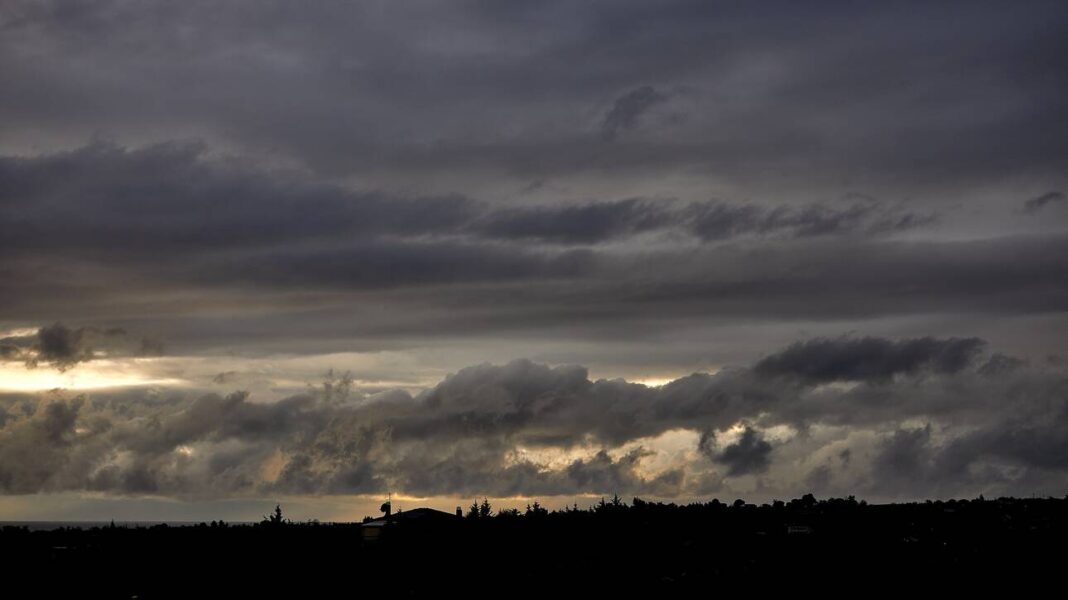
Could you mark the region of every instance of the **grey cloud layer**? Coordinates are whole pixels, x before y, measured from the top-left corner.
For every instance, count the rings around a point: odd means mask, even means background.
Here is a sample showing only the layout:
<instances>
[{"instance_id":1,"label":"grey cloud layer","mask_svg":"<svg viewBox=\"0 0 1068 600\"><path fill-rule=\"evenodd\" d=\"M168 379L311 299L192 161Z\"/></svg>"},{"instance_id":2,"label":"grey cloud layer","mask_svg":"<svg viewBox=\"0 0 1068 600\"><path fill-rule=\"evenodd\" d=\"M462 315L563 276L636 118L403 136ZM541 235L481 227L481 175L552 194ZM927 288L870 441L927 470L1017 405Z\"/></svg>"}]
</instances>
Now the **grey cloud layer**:
<instances>
[{"instance_id":1,"label":"grey cloud layer","mask_svg":"<svg viewBox=\"0 0 1068 600\"><path fill-rule=\"evenodd\" d=\"M191 336L221 336L209 345L311 346L325 340L293 340L292 331L320 330L382 345L415 335L510 336L519 331L570 331L604 341L637 324L743 317L763 320L880 318L890 315L1063 313L1068 302L1065 234L1057 194L1066 187L1064 3L913 3L875 10L833 3L803 9L785 1L757 8L706 2L545 3L534 9L519 3L408 4L374 7L337 2L297 9L285 2L171 3L105 1L74 7L58 2L7 2L0 13L0 69L9 90L0 97L0 287L5 327L64 322L161 330L182 349L197 347ZM1011 234L991 234L1008 218L1018 219Z\"/></svg>"},{"instance_id":2,"label":"grey cloud layer","mask_svg":"<svg viewBox=\"0 0 1068 600\"><path fill-rule=\"evenodd\" d=\"M687 169L737 181L758 182L771 173L786 184L859 178L911 190L1032 173L1042 177L1064 170L1065 43L1060 33L1068 16L1060 2L1031 2L1024 11L1012 2L911 2L881 9L836 3L803 8L785 1L759 7L688 0L674 2L550 3L537 6L421 3L381 7L333 3L297 9L285 2L173 3L99 2L73 9L60 2L8 2L1 17L4 34L0 66L11 91L0 102L0 124L11 139L79 141L97 132L159 140L196 134L250 150L265 148L323 172L395 173L404 180L433 180L450 171L522 181L587 172L644 177L654 172Z\"/></svg>"},{"instance_id":3,"label":"grey cloud layer","mask_svg":"<svg viewBox=\"0 0 1068 600\"><path fill-rule=\"evenodd\" d=\"M584 367L551 367L527 361L465 368L415 398L400 390L370 397L335 392L301 395L274 403L255 403L244 393L187 398L179 394L105 393L69 400L4 397L5 422L0 432L0 490L17 494L71 490L209 498L272 492L325 494L397 491L419 495L547 495L614 492L689 497L729 490L739 477L757 477L765 493L796 494L817 483L827 492L836 486L883 497L1056 489L1068 480L1064 449L1068 443L1068 381L1061 366L1018 364L994 378L982 371L987 359L975 352L946 366L946 349L964 340L885 340L842 338L789 347L763 361L789 361L802 349L826 355L832 345L844 353L857 343L874 347L850 368L831 371L817 381L766 376L759 368L728 369L717 374L693 374L656 389L619 380L590 380ZM679 429L701 434L691 453L651 472L645 468L659 435ZM888 369L905 348L928 369ZM578 452L553 461L546 452ZM784 427L795 433L785 438L774 432ZM831 381L851 384L842 388L820 385Z\"/></svg>"},{"instance_id":4,"label":"grey cloud layer","mask_svg":"<svg viewBox=\"0 0 1068 600\"><path fill-rule=\"evenodd\" d=\"M270 171L210 158L203 144L173 142L134 150L100 142L68 152L36 157L0 157L0 191L5 229L4 249L10 252L86 251L113 259L139 252L206 252L284 244L310 245L384 238L461 237L499 241L528 240L591 245L653 231L687 233L706 240L726 239L746 234L808 237L836 234L867 234L908 229L931 221L934 215L909 212L868 199L853 199L840 206L769 207L713 201L686 203L670 200L631 199L566 205L498 208L458 196L412 198L379 192L355 192L292 173Z\"/></svg>"},{"instance_id":5,"label":"grey cloud layer","mask_svg":"<svg viewBox=\"0 0 1068 600\"><path fill-rule=\"evenodd\" d=\"M894 236L928 223L932 216L861 197L799 206L633 199L507 208L458 196L425 197L353 191L296 173L272 171L210 157L203 146L173 143L134 149L99 142L67 153L0 160L0 223L3 227L0 290L8 300L8 319L91 319L102 324L178 313L195 315L205 302L247 306L246 289L258 290L255 302L291 311L293 292L327 295L303 301L308 311L344 302L337 294L374 291L389 297L363 298L381 307L372 323L348 314L356 328L391 326L399 333L416 328L444 332L461 322L451 317L438 324L436 314L466 312L465 327L488 330L621 318L742 314L767 317L938 312L946 310L1021 312L1062 310L1068 303L1067 237L1055 233L965 241L907 241Z\"/></svg>"}]
</instances>

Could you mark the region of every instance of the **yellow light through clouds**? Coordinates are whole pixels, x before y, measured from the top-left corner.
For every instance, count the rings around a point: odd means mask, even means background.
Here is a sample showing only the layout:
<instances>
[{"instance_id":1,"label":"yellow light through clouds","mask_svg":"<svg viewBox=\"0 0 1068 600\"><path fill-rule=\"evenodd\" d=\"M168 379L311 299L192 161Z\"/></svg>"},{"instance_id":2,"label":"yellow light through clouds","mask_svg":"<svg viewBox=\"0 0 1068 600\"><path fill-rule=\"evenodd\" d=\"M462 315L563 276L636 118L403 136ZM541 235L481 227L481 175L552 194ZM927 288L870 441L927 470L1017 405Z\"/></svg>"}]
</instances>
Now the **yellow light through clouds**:
<instances>
[{"instance_id":1,"label":"yellow light through clouds","mask_svg":"<svg viewBox=\"0 0 1068 600\"><path fill-rule=\"evenodd\" d=\"M140 364L153 359L133 359L128 361L105 360L95 360L89 363L79 365L72 369L62 372L43 366L30 369L19 363L0 363L0 390L26 392L44 391L59 388L74 390L84 390L151 385L170 385L182 383L180 379L152 377L138 368Z\"/></svg>"}]
</instances>

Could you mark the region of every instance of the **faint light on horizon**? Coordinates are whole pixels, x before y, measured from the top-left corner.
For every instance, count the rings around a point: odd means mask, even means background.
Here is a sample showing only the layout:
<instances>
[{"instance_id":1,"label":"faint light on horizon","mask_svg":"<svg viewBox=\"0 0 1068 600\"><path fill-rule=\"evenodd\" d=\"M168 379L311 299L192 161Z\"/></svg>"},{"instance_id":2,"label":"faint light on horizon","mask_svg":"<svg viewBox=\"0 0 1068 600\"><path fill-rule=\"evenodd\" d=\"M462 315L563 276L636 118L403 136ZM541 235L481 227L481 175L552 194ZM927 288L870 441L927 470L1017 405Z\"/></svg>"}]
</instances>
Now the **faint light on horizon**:
<instances>
[{"instance_id":1,"label":"faint light on horizon","mask_svg":"<svg viewBox=\"0 0 1068 600\"><path fill-rule=\"evenodd\" d=\"M26 327L22 328L18 328L5 331L0 331L0 339L5 338L18 338L36 336L39 330L37 327Z\"/></svg>"},{"instance_id":2,"label":"faint light on horizon","mask_svg":"<svg viewBox=\"0 0 1068 600\"><path fill-rule=\"evenodd\" d=\"M135 359L128 361L100 360L82 364L63 372L44 367L28 368L21 363L0 364L0 390L19 392L37 392L55 389L85 390L152 385L177 385L184 382L180 379L154 376L140 371L136 367L139 362L152 359Z\"/></svg>"},{"instance_id":3,"label":"faint light on horizon","mask_svg":"<svg viewBox=\"0 0 1068 600\"><path fill-rule=\"evenodd\" d=\"M661 387L675 380L677 378L642 378L633 380L630 382L650 387Z\"/></svg>"},{"instance_id":4,"label":"faint light on horizon","mask_svg":"<svg viewBox=\"0 0 1068 600\"><path fill-rule=\"evenodd\" d=\"M624 378L627 382L643 385L652 388L662 387L678 380L694 374L710 375L714 375L719 372L720 367L711 367L711 368L690 373L680 373L668 376L652 376L644 377Z\"/></svg>"}]
</instances>

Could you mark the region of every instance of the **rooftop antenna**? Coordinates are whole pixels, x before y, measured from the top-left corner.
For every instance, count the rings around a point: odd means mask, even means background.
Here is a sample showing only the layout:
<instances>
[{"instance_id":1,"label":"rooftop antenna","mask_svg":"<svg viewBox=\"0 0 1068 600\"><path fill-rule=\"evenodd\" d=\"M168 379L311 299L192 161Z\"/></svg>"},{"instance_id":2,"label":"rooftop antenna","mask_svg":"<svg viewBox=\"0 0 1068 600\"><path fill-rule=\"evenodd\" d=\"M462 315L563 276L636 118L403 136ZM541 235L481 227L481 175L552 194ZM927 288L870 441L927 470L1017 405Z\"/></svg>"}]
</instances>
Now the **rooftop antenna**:
<instances>
[{"instance_id":1,"label":"rooftop antenna","mask_svg":"<svg viewBox=\"0 0 1068 600\"><path fill-rule=\"evenodd\" d=\"M391 493L390 491L387 497L387 501L381 505L380 510L385 513L385 517L388 521L392 513L391 498Z\"/></svg>"}]
</instances>

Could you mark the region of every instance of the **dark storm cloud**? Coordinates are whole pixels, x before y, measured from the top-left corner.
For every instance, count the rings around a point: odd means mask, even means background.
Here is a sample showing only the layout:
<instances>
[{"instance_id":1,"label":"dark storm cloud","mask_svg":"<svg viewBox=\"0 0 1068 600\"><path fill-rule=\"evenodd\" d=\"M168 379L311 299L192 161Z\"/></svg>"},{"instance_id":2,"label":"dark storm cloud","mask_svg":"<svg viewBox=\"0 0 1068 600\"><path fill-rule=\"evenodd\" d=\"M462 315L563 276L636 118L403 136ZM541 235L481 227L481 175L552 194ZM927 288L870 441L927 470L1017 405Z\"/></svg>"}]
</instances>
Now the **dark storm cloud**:
<instances>
[{"instance_id":1,"label":"dark storm cloud","mask_svg":"<svg viewBox=\"0 0 1068 600\"><path fill-rule=\"evenodd\" d=\"M39 329L37 335L37 342L34 347L36 354L32 360L34 365L39 361L51 362L60 370L65 370L78 363L92 358L93 350L85 344L86 331L84 329L72 330L58 323L57 324Z\"/></svg>"},{"instance_id":2,"label":"dark storm cloud","mask_svg":"<svg viewBox=\"0 0 1068 600\"><path fill-rule=\"evenodd\" d=\"M615 140L620 132L632 129L636 126L641 115L657 104L665 101L668 97L656 91L652 86L641 86L616 99L612 108L605 116L601 126L601 132L602 138L608 141Z\"/></svg>"},{"instance_id":3,"label":"dark storm cloud","mask_svg":"<svg viewBox=\"0 0 1068 600\"><path fill-rule=\"evenodd\" d=\"M727 475L734 476L755 473L761 473L767 470L770 463L769 456L772 450L772 445L762 438L760 433L750 426L746 426L740 438L735 442L724 447L721 452L716 453L711 456L715 461L728 466ZM706 443L701 443L703 450Z\"/></svg>"},{"instance_id":4,"label":"dark storm cloud","mask_svg":"<svg viewBox=\"0 0 1068 600\"><path fill-rule=\"evenodd\" d=\"M62 473L71 461L71 455L78 451L72 447L75 425L83 400L76 398L68 402L57 402L49 403L31 417L16 422L15 426L3 430L3 441L0 445L0 477L0 486L7 493L34 493L46 490L50 481L62 477Z\"/></svg>"},{"instance_id":5,"label":"dark storm cloud","mask_svg":"<svg viewBox=\"0 0 1068 600\"><path fill-rule=\"evenodd\" d=\"M595 256L587 250L573 250L552 254L487 244L446 242L355 242L340 248L301 250L294 249L284 250L271 249L265 252L247 255L241 263L226 259L217 261L207 260L199 272L186 275L195 283L231 285L236 284L270 287L365 289L417 286L432 284L458 284L488 281L503 283L515 280L570 279L590 273L595 265Z\"/></svg>"},{"instance_id":6,"label":"dark storm cloud","mask_svg":"<svg viewBox=\"0 0 1068 600\"><path fill-rule=\"evenodd\" d=\"M673 213L671 203L629 199L624 201L593 203L575 206L507 209L488 214L473 225L474 230L488 237L504 239L526 239L552 241L568 243L594 243L628 235L677 225L680 219Z\"/></svg>"},{"instance_id":7,"label":"dark storm cloud","mask_svg":"<svg viewBox=\"0 0 1068 600\"><path fill-rule=\"evenodd\" d=\"M0 267L20 275L12 293L30 301L27 294L40 274L69 269L96 273L84 286L107 285L106 278L140 281L147 288L175 285L304 286L334 288L373 288L448 282L570 277L585 271L591 257L582 251L555 253L532 247L492 245L487 241L455 239L458 232L475 214L486 214L486 208L459 197L407 198L375 193L359 193L293 176L208 160L201 145L166 144L131 150L100 142L71 152L32 159L8 157L0 162L0 223L8 233L0 242L4 254ZM78 281L78 277L44 276L49 286ZM54 295L56 290L42 289L41 294Z\"/></svg>"},{"instance_id":8,"label":"dark storm cloud","mask_svg":"<svg viewBox=\"0 0 1068 600\"><path fill-rule=\"evenodd\" d=\"M108 296L166 292L177 297L194 289L223 291L237 288L325 290L402 289L429 285L502 284L519 280L535 286L582 277L586 280L568 293L589 295L586 305L597 304L612 296L633 297L635 293L611 289L634 277L633 260L681 264L676 254L692 254L685 244L747 238L777 242L793 240L874 237L923 223L927 217L868 199L850 200L841 206L765 207L749 204L638 199L508 209L456 196L409 197L379 192L358 192L293 172L272 171L210 156L204 145L171 143L131 149L102 141L75 150L31 158L0 158L0 223L8 233L0 242L0 267L9 275L0 285L11 300L10 310L33 319L50 313L41 307L74 296L87 305L100 297L101 311L115 310L123 300ZM602 243L633 244L637 235L654 234L684 244L675 252L645 255L599 247ZM688 285L698 272L679 273L677 285ZM159 340L150 340L144 354L159 353ZM546 306L561 305L550 298Z\"/></svg>"},{"instance_id":9,"label":"dark storm cloud","mask_svg":"<svg viewBox=\"0 0 1068 600\"><path fill-rule=\"evenodd\" d=\"M872 199L848 202L840 206L808 205L799 207L781 206L766 207L750 204L736 204L719 201L696 202L685 204L669 200L626 200L564 206L498 210L490 213L475 222L472 229L488 237L502 239L525 239L576 244L590 244L652 231L689 233L704 241L719 241L745 236L780 238L798 238L837 235L875 235L908 230L933 222L936 215L915 213L884 205Z\"/></svg>"},{"instance_id":10,"label":"dark storm cloud","mask_svg":"<svg viewBox=\"0 0 1068 600\"><path fill-rule=\"evenodd\" d=\"M945 242L888 242L815 240L809 243L772 243L754 247L732 246L681 256L646 258L646 264L655 264L659 271L649 278L657 282L626 298L629 302L655 304L681 311L716 308L721 313L772 316L843 316L958 311L1014 313L1018 311L1061 311L1068 303L1068 289L1063 282L1068 266L1060 251L1068 249L1068 238L1053 236L1019 236L985 240ZM689 269L688 281L681 275Z\"/></svg>"},{"instance_id":11,"label":"dark storm cloud","mask_svg":"<svg viewBox=\"0 0 1068 600\"><path fill-rule=\"evenodd\" d=\"M1 242L5 250L22 254L74 251L111 259L166 259L158 254L195 253L301 242L386 236L414 236L450 230L469 219L470 201L457 197L411 199L371 193L356 193L294 175L209 159L203 144L171 142L132 150L99 141L72 151L32 158L4 157L0 162L0 195L4 200L0 215L9 234Z\"/></svg>"},{"instance_id":12,"label":"dark storm cloud","mask_svg":"<svg viewBox=\"0 0 1068 600\"><path fill-rule=\"evenodd\" d=\"M238 375L238 371L228 371L220 372L212 377L212 383L219 384L219 385L231 383Z\"/></svg>"},{"instance_id":13,"label":"dark storm cloud","mask_svg":"<svg viewBox=\"0 0 1068 600\"><path fill-rule=\"evenodd\" d=\"M687 230L704 239L723 239L744 234L783 234L801 236L881 232L907 229L928 222L932 216L912 213L868 199L848 202L845 206L763 207L714 201L685 204L676 201L631 199L560 206L498 208L457 196L412 198L379 192L356 192L297 174L267 170L211 158L204 144L174 142L133 149L100 141L72 151L30 158L0 156L0 195L5 201L0 215L9 234L1 242L6 250L23 254L78 251L111 259L133 258L144 253L195 253L331 241L357 243L366 240L466 235L504 240L536 240L590 244L653 230Z\"/></svg>"},{"instance_id":14,"label":"dark storm cloud","mask_svg":"<svg viewBox=\"0 0 1068 600\"><path fill-rule=\"evenodd\" d=\"M860 319L886 316L956 314L983 323L991 317L1058 314L1068 303L1068 237L1049 235L952 242L819 238L635 252L594 249L551 249L473 240L357 240L319 247L263 247L234 252L213 251L119 257L110 261L88 260L94 251L0 258L8 277L0 279L8 318L41 323L67 318L73 299L86 318L78 323L162 331L171 349L260 344L286 349L316 348L313 342L335 340L334 348L355 347L364 340L379 344L421 336L468 336L520 331L587 336L602 340L634 339L635 335L667 326L697 325L710 318L745 317L764 319ZM220 319L211 311L241 306L258 308Z\"/></svg>"},{"instance_id":15,"label":"dark storm cloud","mask_svg":"<svg viewBox=\"0 0 1068 600\"><path fill-rule=\"evenodd\" d=\"M61 323L55 323L38 329L34 334L0 339L0 360L22 361L31 369L42 365L62 371L68 370L80 363L104 356L157 356L162 354L162 343L142 337L139 343L122 328L69 327Z\"/></svg>"},{"instance_id":16,"label":"dark storm cloud","mask_svg":"<svg viewBox=\"0 0 1068 600\"><path fill-rule=\"evenodd\" d=\"M976 338L955 338L942 340L930 338L896 341L869 337L860 339L843 338L837 339L816 339L797 343L783 351L765 358L754 365L757 373L767 376L796 377L812 385L836 381L887 381L899 374L912 374L922 370L943 374L956 373L969 366L984 345L984 341Z\"/></svg>"},{"instance_id":17,"label":"dark storm cloud","mask_svg":"<svg viewBox=\"0 0 1068 600\"><path fill-rule=\"evenodd\" d=\"M931 426L927 425L921 428L897 429L880 441L872 466L872 475L876 485L889 490L901 489L913 485L918 481L930 480L932 472Z\"/></svg>"},{"instance_id":18,"label":"dark storm cloud","mask_svg":"<svg viewBox=\"0 0 1068 600\"><path fill-rule=\"evenodd\" d=\"M992 377L997 377L1007 375L1024 366L1026 362L1015 357L1009 356L999 353L995 353L977 370L981 374Z\"/></svg>"},{"instance_id":19,"label":"dark storm cloud","mask_svg":"<svg viewBox=\"0 0 1068 600\"><path fill-rule=\"evenodd\" d=\"M813 205L796 208L785 206L767 208L751 205L734 205L726 203L705 203L692 205L688 211L691 217L691 227L695 234L706 240L720 240L747 234L772 235L784 235L794 237L810 237L839 234L875 234L907 230L935 221L935 215L907 212L884 206L872 199L853 202L841 207Z\"/></svg>"},{"instance_id":20,"label":"dark storm cloud","mask_svg":"<svg viewBox=\"0 0 1068 600\"><path fill-rule=\"evenodd\" d=\"M1062 192L1052 191L1026 201L1023 208L1024 212L1031 214L1038 212L1046 206L1065 202L1065 196Z\"/></svg>"},{"instance_id":21,"label":"dark storm cloud","mask_svg":"<svg viewBox=\"0 0 1068 600\"><path fill-rule=\"evenodd\" d=\"M1026 419L1010 418L997 426L968 434L950 442L937 457L945 470L957 470L973 461L985 459L998 459L1014 464L1027 464L1042 470L1062 471L1068 468L1068 436L1065 432L1068 425L1068 406L1061 402L1059 411L1055 412L1048 421L1031 422Z\"/></svg>"},{"instance_id":22,"label":"dark storm cloud","mask_svg":"<svg viewBox=\"0 0 1068 600\"><path fill-rule=\"evenodd\" d=\"M742 476L760 475L773 490L789 488L788 473L775 467L813 452L814 428L851 424L851 430L875 436L873 446L834 446L824 473L805 475L829 485L845 471L873 493L894 495L950 493L978 485L987 489L1010 489L1023 475L1048 486L1068 477L1068 466L1063 462L1066 380L1063 372L1022 368L998 381L971 369L952 369L936 380L911 371L892 381L846 389L812 390L763 375L758 368L735 368L713 375L695 374L655 389L618 380L591 381L581 366L548 367L525 360L498 366L484 365L463 369L417 397L400 392L383 395L311 393L272 403L254 403L247 394L209 395L150 402L136 396L44 400L32 413L18 409L19 398L4 398L7 421L0 431L0 484L7 493L90 489L121 494L150 493L186 497L221 496L251 492L326 493L371 493L388 489L422 495L548 495L590 493L696 493ZM713 460L675 463L656 473L643 469L658 436L676 430L695 431L695 451ZM792 426L799 435L771 443L766 432L776 426ZM577 452L581 455L549 464L538 452ZM1012 468L1016 477L983 475L984 470L998 464ZM716 441L741 424L740 436L720 446ZM867 356L872 365L861 372L880 372L883 358Z\"/></svg>"}]
</instances>

